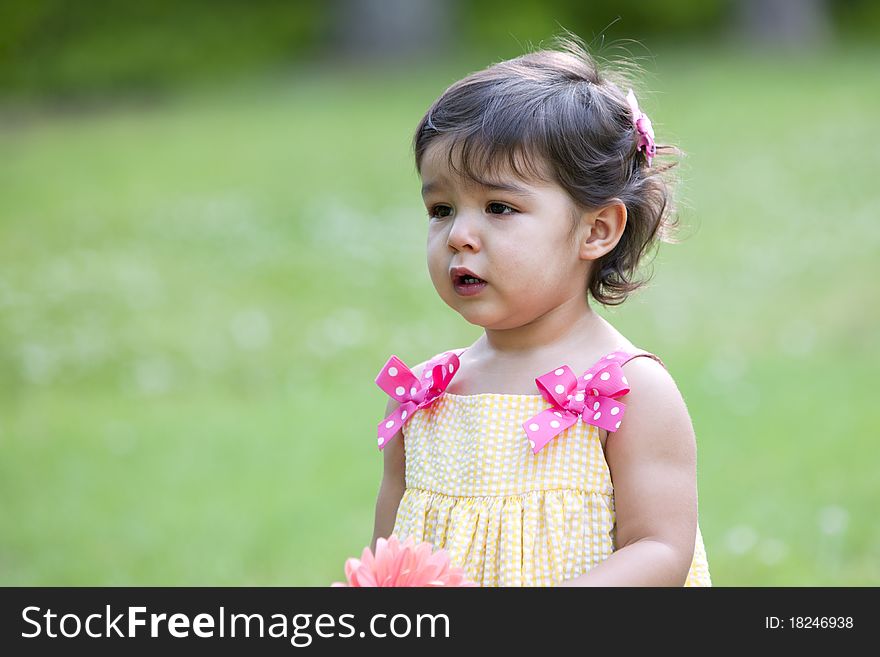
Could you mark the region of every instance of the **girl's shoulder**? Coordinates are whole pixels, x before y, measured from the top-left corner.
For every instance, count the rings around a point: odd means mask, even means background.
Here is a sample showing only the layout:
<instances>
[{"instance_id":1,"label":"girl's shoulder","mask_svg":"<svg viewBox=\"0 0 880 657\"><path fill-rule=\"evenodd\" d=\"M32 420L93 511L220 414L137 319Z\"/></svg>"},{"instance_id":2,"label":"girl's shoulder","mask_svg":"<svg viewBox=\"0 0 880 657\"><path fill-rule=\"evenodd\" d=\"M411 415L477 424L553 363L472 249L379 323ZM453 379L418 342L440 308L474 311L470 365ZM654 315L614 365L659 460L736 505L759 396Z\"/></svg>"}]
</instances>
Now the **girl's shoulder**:
<instances>
[{"instance_id":1,"label":"girl's shoulder","mask_svg":"<svg viewBox=\"0 0 880 657\"><path fill-rule=\"evenodd\" d=\"M467 347L451 349L436 353L425 360L414 364L408 368L413 374L415 378L421 380L429 375L433 375L434 368L441 366L449 379L457 373L460 363L460 357L467 349Z\"/></svg>"}]
</instances>

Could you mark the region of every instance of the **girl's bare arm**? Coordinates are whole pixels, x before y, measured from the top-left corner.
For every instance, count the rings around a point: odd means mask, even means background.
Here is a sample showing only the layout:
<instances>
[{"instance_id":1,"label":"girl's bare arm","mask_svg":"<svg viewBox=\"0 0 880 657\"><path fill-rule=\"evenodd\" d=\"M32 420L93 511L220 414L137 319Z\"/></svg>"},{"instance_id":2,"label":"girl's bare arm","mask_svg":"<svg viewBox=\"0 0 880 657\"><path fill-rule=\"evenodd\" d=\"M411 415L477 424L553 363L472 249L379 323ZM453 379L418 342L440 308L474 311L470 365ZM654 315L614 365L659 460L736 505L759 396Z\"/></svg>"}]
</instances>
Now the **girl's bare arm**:
<instances>
[{"instance_id":1,"label":"girl's bare arm","mask_svg":"<svg viewBox=\"0 0 880 657\"><path fill-rule=\"evenodd\" d=\"M671 376L660 364L648 358L637 358L624 367L632 391L620 400L626 403L625 418L619 431L608 433L605 451L614 486L616 518L616 550L605 560L580 576L562 583L563 586L682 586L685 582L694 554L697 520L696 443L694 430L685 404Z\"/></svg>"},{"instance_id":2,"label":"girl's bare arm","mask_svg":"<svg viewBox=\"0 0 880 657\"><path fill-rule=\"evenodd\" d=\"M370 548L375 553L377 539L381 537L386 538L392 533L395 524L398 507L405 490L405 452L402 431L398 430L394 437L390 439L383 450L384 464L384 469L376 504L374 530ZM400 405L395 399L389 399L383 418L390 414ZM421 363L412 369L415 376L420 377L425 363Z\"/></svg>"}]
</instances>

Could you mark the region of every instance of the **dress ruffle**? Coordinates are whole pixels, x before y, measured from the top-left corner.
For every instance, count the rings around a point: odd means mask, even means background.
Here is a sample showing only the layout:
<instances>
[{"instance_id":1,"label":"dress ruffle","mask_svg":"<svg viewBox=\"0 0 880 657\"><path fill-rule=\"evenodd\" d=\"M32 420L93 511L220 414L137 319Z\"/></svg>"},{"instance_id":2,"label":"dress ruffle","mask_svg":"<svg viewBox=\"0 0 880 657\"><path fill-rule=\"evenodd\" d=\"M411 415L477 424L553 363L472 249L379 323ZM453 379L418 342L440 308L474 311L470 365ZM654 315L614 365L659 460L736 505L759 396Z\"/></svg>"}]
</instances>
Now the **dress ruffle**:
<instances>
[{"instance_id":1,"label":"dress ruffle","mask_svg":"<svg viewBox=\"0 0 880 657\"><path fill-rule=\"evenodd\" d=\"M503 496L457 497L422 489L407 488L400 503L394 533L400 537L412 536L418 541L426 541L449 552L451 561L465 570L468 578L482 586L553 586L584 573L611 555L614 550L615 515L613 498L600 493L567 489L533 491L519 495ZM685 586L711 586L701 537L698 530L695 556Z\"/></svg>"},{"instance_id":2,"label":"dress ruffle","mask_svg":"<svg viewBox=\"0 0 880 657\"><path fill-rule=\"evenodd\" d=\"M613 499L600 494L565 489L537 491L511 496L455 497L410 487L405 492L398 511L395 533L399 536L411 536L447 550L453 563L464 568L469 578L482 586L550 586L582 573L611 554L614 536L593 534L593 527L613 527ZM568 537L567 543L561 543L557 537Z\"/></svg>"}]
</instances>

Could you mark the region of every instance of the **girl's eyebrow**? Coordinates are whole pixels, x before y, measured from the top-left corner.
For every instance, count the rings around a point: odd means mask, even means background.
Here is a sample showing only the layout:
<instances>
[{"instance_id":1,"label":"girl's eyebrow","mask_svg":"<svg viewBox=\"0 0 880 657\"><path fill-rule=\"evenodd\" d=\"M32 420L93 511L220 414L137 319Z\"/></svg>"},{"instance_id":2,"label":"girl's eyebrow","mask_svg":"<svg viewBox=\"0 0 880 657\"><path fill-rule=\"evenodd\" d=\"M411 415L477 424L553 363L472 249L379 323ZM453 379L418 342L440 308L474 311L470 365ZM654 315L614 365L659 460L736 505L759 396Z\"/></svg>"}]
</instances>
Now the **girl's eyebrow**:
<instances>
[{"instance_id":1,"label":"girl's eyebrow","mask_svg":"<svg viewBox=\"0 0 880 657\"><path fill-rule=\"evenodd\" d=\"M476 181L477 186L490 191L502 191L528 198L534 198L534 194L527 189L514 183L489 181ZM422 197L442 187L442 183L433 181L424 183L421 191Z\"/></svg>"}]
</instances>

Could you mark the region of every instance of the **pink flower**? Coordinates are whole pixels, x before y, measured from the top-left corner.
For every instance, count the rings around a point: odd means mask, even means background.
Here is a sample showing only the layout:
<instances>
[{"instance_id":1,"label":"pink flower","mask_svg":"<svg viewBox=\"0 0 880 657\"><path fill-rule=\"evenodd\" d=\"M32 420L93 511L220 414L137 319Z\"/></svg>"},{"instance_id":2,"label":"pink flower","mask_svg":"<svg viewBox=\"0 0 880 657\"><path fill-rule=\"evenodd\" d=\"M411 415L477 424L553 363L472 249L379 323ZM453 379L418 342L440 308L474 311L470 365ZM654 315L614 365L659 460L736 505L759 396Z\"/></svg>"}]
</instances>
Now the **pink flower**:
<instances>
[{"instance_id":1,"label":"pink flower","mask_svg":"<svg viewBox=\"0 0 880 657\"><path fill-rule=\"evenodd\" d=\"M416 545L413 537L409 537L401 544L396 536L392 535L388 539L378 538L376 546L376 555L372 554L369 547L365 547L360 559L350 558L345 562L345 571L347 583L335 582L332 587L436 587L440 586L463 587L477 586L466 579L463 569L458 567L451 567L449 557L446 551L442 549L432 553L433 547L430 543L422 542Z\"/></svg>"},{"instance_id":2,"label":"pink flower","mask_svg":"<svg viewBox=\"0 0 880 657\"><path fill-rule=\"evenodd\" d=\"M627 96L627 100L633 115L633 124L639 134L639 142L636 150L644 150L647 158L649 167L652 159L656 154L656 146L654 140L654 133L651 122L648 116L640 110L637 100L631 88Z\"/></svg>"}]
</instances>

